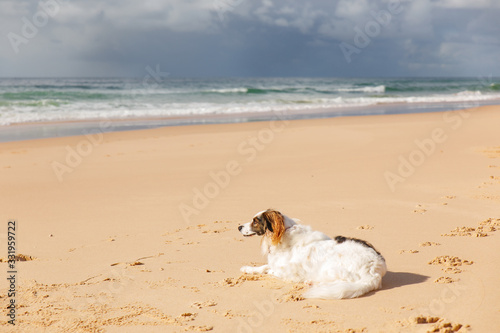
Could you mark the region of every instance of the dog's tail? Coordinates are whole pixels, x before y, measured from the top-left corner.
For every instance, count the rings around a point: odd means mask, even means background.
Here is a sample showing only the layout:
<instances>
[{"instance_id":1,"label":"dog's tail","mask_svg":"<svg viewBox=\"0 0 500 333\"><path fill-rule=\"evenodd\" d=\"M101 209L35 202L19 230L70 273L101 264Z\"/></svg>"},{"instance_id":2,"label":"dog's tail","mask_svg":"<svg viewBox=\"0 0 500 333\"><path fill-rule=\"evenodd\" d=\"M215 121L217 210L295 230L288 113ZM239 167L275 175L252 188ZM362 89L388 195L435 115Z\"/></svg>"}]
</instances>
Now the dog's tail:
<instances>
[{"instance_id":1,"label":"dog's tail","mask_svg":"<svg viewBox=\"0 0 500 333\"><path fill-rule=\"evenodd\" d=\"M304 297L309 298L334 299L353 298L361 296L373 290L380 289L382 276L377 279L367 280L361 280L353 282L342 281L326 282L313 285L304 295Z\"/></svg>"},{"instance_id":2,"label":"dog's tail","mask_svg":"<svg viewBox=\"0 0 500 333\"><path fill-rule=\"evenodd\" d=\"M376 267L375 271L373 271L363 276L359 280L353 281L336 280L331 282L323 282L313 285L303 296L307 298L335 299L352 298L358 297L374 290L380 289L382 285L382 278L386 272L385 261L382 266Z\"/></svg>"}]
</instances>

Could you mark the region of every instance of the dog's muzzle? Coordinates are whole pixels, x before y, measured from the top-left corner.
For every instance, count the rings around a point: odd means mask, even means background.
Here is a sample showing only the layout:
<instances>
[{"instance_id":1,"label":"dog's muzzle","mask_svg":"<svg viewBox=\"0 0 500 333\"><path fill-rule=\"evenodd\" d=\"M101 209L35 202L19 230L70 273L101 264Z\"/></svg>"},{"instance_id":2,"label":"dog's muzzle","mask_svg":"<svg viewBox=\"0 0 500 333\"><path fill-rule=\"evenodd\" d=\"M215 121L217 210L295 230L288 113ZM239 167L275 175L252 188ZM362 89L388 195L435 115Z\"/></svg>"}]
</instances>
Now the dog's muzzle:
<instances>
[{"instance_id":1,"label":"dog's muzzle","mask_svg":"<svg viewBox=\"0 0 500 333\"><path fill-rule=\"evenodd\" d=\"M256 233L251 230L249 230L249 227L244 225L240 225L239 227L238 225L238 229L242 235L246 237L253 236L256 234Z\"/></svg>"}]
</instances>

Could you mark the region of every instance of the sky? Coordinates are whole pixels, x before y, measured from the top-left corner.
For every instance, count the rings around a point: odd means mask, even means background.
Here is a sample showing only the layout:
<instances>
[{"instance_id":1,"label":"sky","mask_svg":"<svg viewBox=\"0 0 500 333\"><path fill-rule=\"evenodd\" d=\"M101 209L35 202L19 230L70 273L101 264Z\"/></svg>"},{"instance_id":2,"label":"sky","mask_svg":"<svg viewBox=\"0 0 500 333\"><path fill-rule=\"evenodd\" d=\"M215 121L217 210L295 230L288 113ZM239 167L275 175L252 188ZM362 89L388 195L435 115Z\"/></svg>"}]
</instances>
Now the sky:
<instances>
[{"instance_id":1,"label":"sky","mask_svg":"<svg viewBox=\"0 0 500 333\"><path fill-rule=\"evenodd\" d=\"M0 77L142 77L152 69L162 75L178 77L349 77L500 76L500 0L213 0L0 0Z\"/></svg>"}]
</instances>

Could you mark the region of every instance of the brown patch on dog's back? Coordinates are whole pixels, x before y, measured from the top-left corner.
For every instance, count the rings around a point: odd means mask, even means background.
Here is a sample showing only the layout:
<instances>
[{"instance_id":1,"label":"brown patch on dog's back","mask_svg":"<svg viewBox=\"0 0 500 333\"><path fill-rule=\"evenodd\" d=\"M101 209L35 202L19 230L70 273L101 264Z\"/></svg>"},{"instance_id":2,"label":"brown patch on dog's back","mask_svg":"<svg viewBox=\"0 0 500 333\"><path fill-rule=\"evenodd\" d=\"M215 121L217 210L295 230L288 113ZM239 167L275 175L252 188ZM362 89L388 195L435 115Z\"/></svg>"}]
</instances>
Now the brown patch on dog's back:
<instances>
[{"instance_id":1,"label":"brown patch on dog's back","mask_svg":"<svg viewBox=\"0 0 500 333\"><path fill-rule=\"evenodd\" d=\"M371 248L380 256L381 256L380 252L379 252L375 249L373 245L366 241L360 239L347 237L341 236L336 236L334 239L336 242L340 244L346 241L346 240L350 240L361 244L367 247Z\"/></svg>"}]
</instances>

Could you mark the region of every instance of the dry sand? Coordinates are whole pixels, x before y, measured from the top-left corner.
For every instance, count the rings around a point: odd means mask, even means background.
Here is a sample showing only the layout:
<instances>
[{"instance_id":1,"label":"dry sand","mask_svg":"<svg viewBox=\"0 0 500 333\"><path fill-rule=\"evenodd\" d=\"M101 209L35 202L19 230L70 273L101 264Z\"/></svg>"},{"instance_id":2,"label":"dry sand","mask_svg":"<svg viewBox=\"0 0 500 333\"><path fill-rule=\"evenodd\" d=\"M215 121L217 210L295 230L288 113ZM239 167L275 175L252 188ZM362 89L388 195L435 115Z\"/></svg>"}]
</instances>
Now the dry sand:
<instances>
[{"instance_id":1,"label":"dry sand","mask_svg":"<svg viewBox=\"0 0 500 333\"><path fill-rule=\"evenodd\" d=\"M7 257L7 226L9 219L16 219L16 251L24 261L17 262L16 327L8 325L7 263L2 262L0 301L2 308L0 331L13 332L179 332L190 331L243 332L500 332L500 106L491 106L457 112L266 122L180 127L17 142L0 144L1 210L0 257ZM389 270L383 281L383 289L353 300L303 300L304 286L264 276L242 276L238 269L245 264L263 264L258 237L244 238L237 231L238 224L248 221L257 211L272 207L328 234L357 237L369 241L385 256Z\"/></svg>"}]
</instances>

